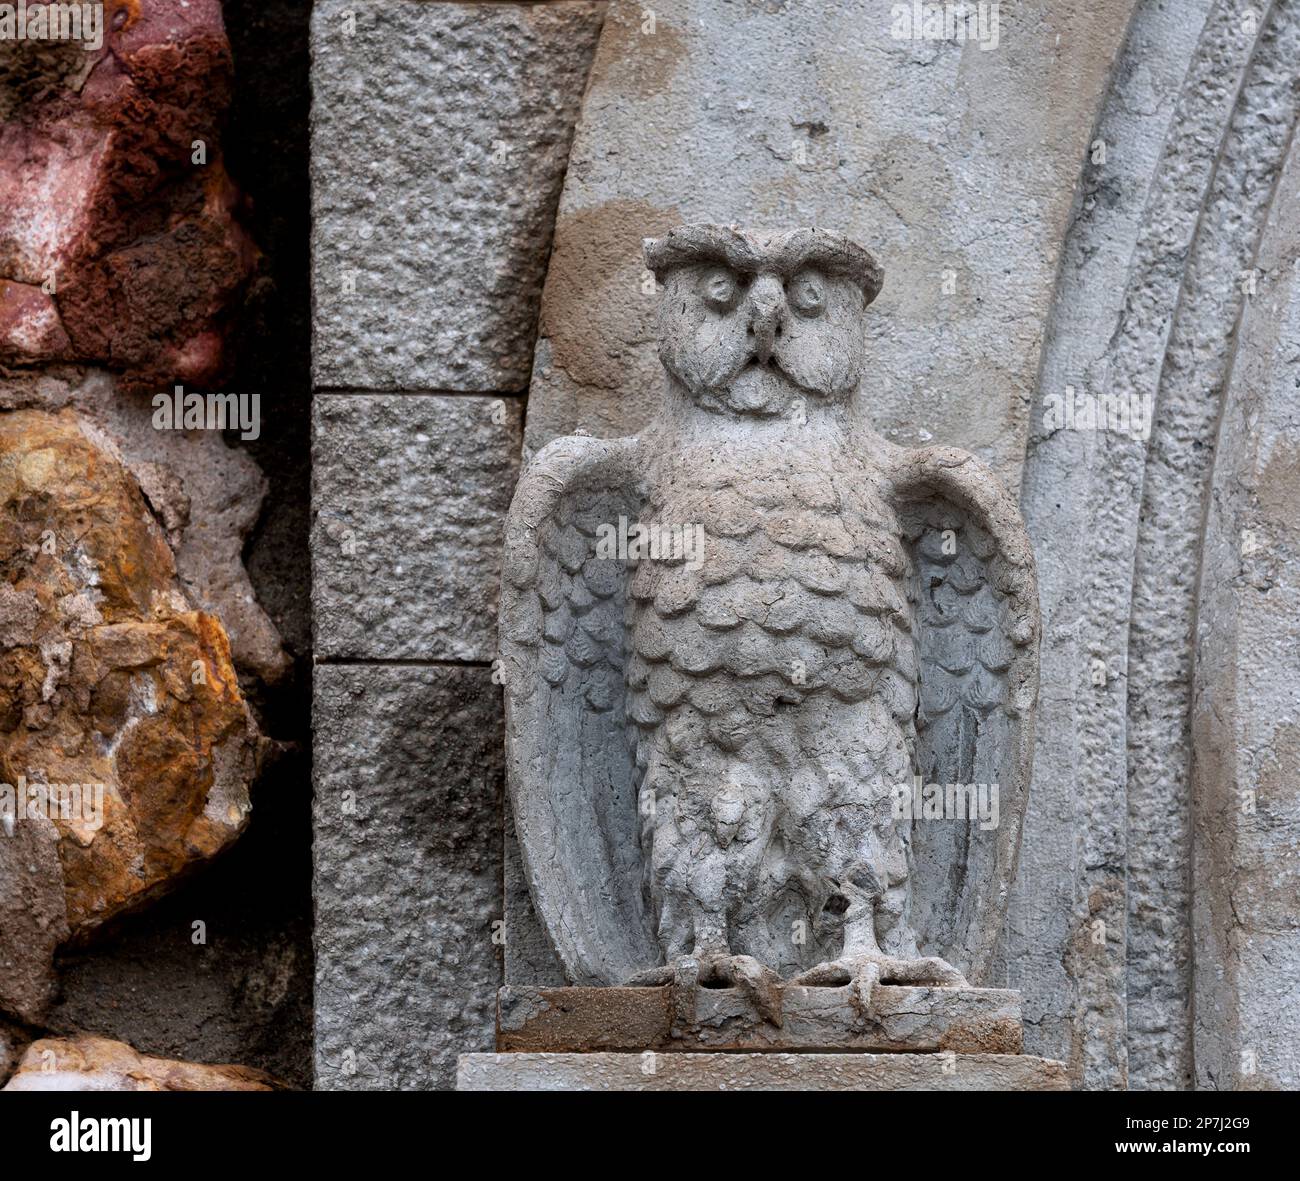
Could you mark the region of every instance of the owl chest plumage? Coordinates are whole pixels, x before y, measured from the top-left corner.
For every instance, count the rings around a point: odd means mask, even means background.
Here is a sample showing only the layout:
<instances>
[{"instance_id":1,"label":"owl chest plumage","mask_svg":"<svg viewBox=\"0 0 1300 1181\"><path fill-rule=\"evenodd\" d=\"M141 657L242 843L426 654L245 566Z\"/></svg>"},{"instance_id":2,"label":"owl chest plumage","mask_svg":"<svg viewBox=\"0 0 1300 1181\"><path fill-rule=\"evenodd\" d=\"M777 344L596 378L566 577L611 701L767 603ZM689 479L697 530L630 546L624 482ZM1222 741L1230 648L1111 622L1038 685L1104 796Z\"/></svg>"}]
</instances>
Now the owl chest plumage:
<instances>
[{"instance_id":1,"label":"owl chest plumage","mask_svg":"<svg viewBox=\"0 0 1300 1181\"><path fill-rule=\"evenodd\" d=\"M911 573L893 510L879 495L880 480L852 457L786 447L773 454L759 449L742 456L665 455L650 462L641 522L652 537L692 539L684 548L661 547L660 557L640 560L630 582L627 611L627 706L640 767L652 756L651 740L665 728L722 751L736 750L781 709L797 709L826 696L838 703L880 702L899 725L910 725L916 705L917 667Z\"/></svg>"}]
</instances>

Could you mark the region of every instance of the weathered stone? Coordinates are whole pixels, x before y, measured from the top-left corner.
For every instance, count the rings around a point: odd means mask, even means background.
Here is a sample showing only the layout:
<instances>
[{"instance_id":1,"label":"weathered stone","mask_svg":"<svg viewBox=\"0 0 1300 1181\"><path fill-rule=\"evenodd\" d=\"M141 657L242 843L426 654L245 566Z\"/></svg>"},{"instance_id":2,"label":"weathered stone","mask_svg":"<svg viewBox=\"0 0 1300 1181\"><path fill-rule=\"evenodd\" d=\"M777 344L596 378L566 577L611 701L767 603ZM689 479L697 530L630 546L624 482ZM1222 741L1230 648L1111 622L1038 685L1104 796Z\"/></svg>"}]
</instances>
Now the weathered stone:
<instances>
[{"instance_id":1,"label":"weathered stone","mask_svg":"<svg viewBox=\"0 0 1300 1181\"><path fill-rule=\"evenodd\" d=\"M900 1054L758 1054L500 1053L462 1055L459 1065L457 1089L465 1091L718 1091L722 1090L821 1091L1069 1091L1067 1072L1059 1062L1016 1055Z\"/></svg>"},{"instance_id":2,"label":"weathered stone","mask_svg":"<svg viewBox=\"0 0 1300 1181\"><path fill-rule=\"evenodd\" d=\"M196 0L181 6L154 0L136 0L110 8L103 48L4 42L0 64L0 261L0 364L21 366L7 373L1 400L5 406L75 404L110 434L167 530L183 585L196 605L222 618L239 668L272 683L288 669L275 629L257 604L240 559L265 494L265 482L252 460L226 447L214 432L154 431L149 406L129 394L170 392L175 382L213 382L225 370L225 342L256 253L236 216L240 199L223 170L219 133L230 98L231 61L219 0ZM53 361L87 363L50 370ZM117 379L86 365L104 365Z\"/></svg>"},{"instance_id":3,"label":"weathered stone","mask_svg":"<svg viewBox=\"0 0 1300 1181\"><path fill-rule=\"evenodd\" d=\"M123 1042L85 1035L72 1038L43 1038L30 1043L3 1091L172 1091L271 1091L284 1089L283 1084L261 1070L237 1065L205 1065L142 1055Z\"/></svg>"},{"instance_id":4,"label":"weathered stone","mask_svg":"<svg viewBox=\"0 0 1300 1181\"><path fill-rule=\"evenodd\" d=\"M48 361L65 358L71 347L59 318L57 307L51 297L35 286L0 279L0 357L20 357L33 362Z\"/></svg>"},{"instance_id":5,"label":"weathered stone","mask_svg":"<svg viewBox=\"0 0 1300 1181\"><path fill-rule=\"evenodd\" d=\"M101 48L3 46L0 69L0 281L0 364L31 365L55 359L100 363L115 371L127 387L149 389L170 381L209 383L222 375L230 305L240 296L257 254L234 216L241 200L221 164L220 129L230 97L231 59L218 0L193 0L185 5L134 0L112 10L125 18L109 22Z\"/></svg>"},{"instance_id":6,"label":"weathered stone","mask_svg":"<svg viewBox=\"0 0 1300 1181\"><path fill-rule=\"evenodd\" d=\"M38 829L43 839L56 829L68 925L73 935L84 934L174 885L178 875L225 849L245 827L250 807L248 792L265 748L240 692L226 637L217 619L194 610L181 591L170 550L137 485L92 425L74 413L27 410L0 415L0 572L7 587L7 644L0 656L0 767L7 789L6 828ZM34 946L55 942L61 916L42 904L16 935L7 931L0 943L30 936Z\"/></svg>"},{"instance_id":7,"label":"weathered stone","mask_svg":"<svg viewBox=\"0 0 1300 1181\"><path fill-rule=\"evenodd\" d=\"M680 1012L672 987L531 989L507 986L498 992L498 1051L583 1052L610 1051L796 1051L800 1050L1019 1054L1022 1042L1018 993L995 990L883 986L873 992L870 1008L865 1012L851 988L781 987L781 1026L768 1022L741 989L697 989Z\"/></svg>"},{"instance_id":8,"label":"weathered stone","mask_svg":"<svg viewBox=\"0 0 1300 1181\"><path fill-rule=\"evenodd\" d=\"M315 792L314 833L316 1086L321 1089L426 1089L453 1086L456 1053L493 1044L495 991L501 976L493 924L501 917L501 854L502 742L499 693L486 669L318 665L315 672Z\"/></svg>"},{"instance_id":9,"label":"weathered stone","mask_svg":"<svg viewBox=\"0 0 1300 1181\"><path fill-rule=\"evenodd\" d=\"M648 7L616 0L568 176L546 296L528 433L534 446L581 426L612 437L641 427L659 396L646 310L655 304L638 253L639 237L697 217L771 225L813 220L877 243L890 273L873 338L872 413L896 442L924 442L923 429L981 452L1012 485L1028 434L1024 506L1042 571L1046 632L1038 764L1000 961L989 978L1023 989L1028 1049L1067 1062L1071 1080L1093 1088L1189 1086L1213 1087L1295 1085L1293 828L1289 816L1291 634L1294 501L1284 446L1295 422L1279 409L1296 386L1272 334L1294 337L1287 304L1263 311L1293 260L1280 244L1254 255L1294 119L1297 5L1214 0L1003 5L999 50L890 38L891 5L707 5L679 0ZM532 916L523 867L507 846L507 960L511 981L552 980L558 969L549 938ZM1049 408L1070 394L1140 400L1136 432L1048 422ZM399 202L423 183L409 170L374 203L391 234ZM419 321L394 343L414 355L428 339ZM1094 132L1097 97L1111 87Z\"/></svg>"},{"instance_id":10,"label":"weathered stone","mask_svg":"<svg viewBox=\"0 0 1300 1181\"><path fill-rule=\"evenodd\" d=\"M1038 761L1006 940L1007 983L1024 991L1027 1050L1068 1060L1075 1082L1088 1087L1181 1088L1191 1084L1191 924L1189 904L1188 714L1191 640L1200 528L1223 388L1259 231L1297 110L1291 63L1299 52L1300 14L1292 4L1275 6L1261 22L1246 3L1198 3L1178 7L1141 5L1096 134L1109 150L1087 166L1045 347L1041 388L1026 465L1023 504L1043 579L1045 693L1039 716ZM1103 413L1099 428L1076 413L1092 405ZM1076 415L1061 415L1071 394Z\"/></svg>"},{"instance_id":11,"label":"weathered stone","mask_svg":"<svg viewBox=\"0 0 1300 1181\"><path fill-rule=\"evenodd\" d=\"M15 1024L0 1019L0 1087L6 1082L18 1064L23 1052L33 1039L31 1035Z\"/></svg>"},{"instance_id":12,"label":"weathered stone","mask_svg":"<svg viewBox=\"0 0 1300 1181\"><path fill-rule=\"evenodd\" d=\"M409 0L380 4L327 0L314 8L313 195L314 363L317 386L519 392L527 386L536 327L536 313L554 217L576 115L604 8L603 3L493 4L432 4Z\"/></svg>"},{"instance_id":13,"label":"weathered stone","mask_svg":"<svg viewBox=\"0 0 1300 1181\"><path fill-rule=\"evenodd\" d=\"M1202 561L1197 624L1192 773L1195 856L1192 868L1195 965L1194 990L1196 1087L1213 1090L1300 1089L1300 814L1300 487L1300 423L1296 343L1300 338L1300 149L1292 140L1288 162L1278 181L1257 256L1258 284L1239 325L1238 350L1219 426Z\"/></svg>"},{"instance_id":14,"label":"weathered stone","mask_svg":"<svg viewBox=\"0 0 1300 1181\"><path fill-rule=\"evenodd\" d=\"M19 825L0 815L0 1011L34 1024L42 1018L53 997L56 984L53 962L55 949L69 937L65 884L58 851L59 835L54 823L45 818L34 818Z\"/></svg>"},{"instance_id":15,"label":"weathered stone","mask_svg":"<svg viewBox=\"0 0 1300 1181\"><path fill-rule=\"evenodd\" d=\"M260 516L268 481L247 452L227 445L218 430L159 430L151 400L124 393L106 371L58 367L43 371L28 371L0 384L0 409L39 408L53 410L72 407L103 432L103 443L133 474L174 553L180 582L194 603L222 619L237 667L270 685L279 681L290 665L276 628L258 602L243 563L243 549Z\"/></svg>"},{"instance_id":16,"label":"weathered stone","mask_svg":"<svg viewBox=\"0 0 1300 1181\"><path fill-rule=\"evenodd\" d=\"M1080 165L1134 0L1001 6L996 49L947 41L898 39L897 6L866 0L825 4L807 0L767 5L718 5L711 0L613 1L601 36L560 205L546 285L528 419L528 443L533 449L580 426L603 438L636 433L656 411L660 389L652 323L657 297L640 256L640 238L688 221L732 222L761 228L805 224L843 233L875 250L889 274L868 339L871 415L886 437L905 445L935 441L962 446L988 460L1010 488L1017 488L1042 337Z\"/></svg>"},{"instance_id":17,"label":"weathered stone","mask_svg":"<svg viewBox=\"0 0 1300 1181\"><path fill-rule=\"evenodd\" d=\"M1128 1017L1131 1043L1139 1035L1152 1062L1134 1082L1143 1087L1188 1088L1192 1081L1191 990L1192 937L1190 883L1192 810L1188 806L1192 753L1189 727L1196 612L1195 587L1202 568L1203 530L1225 391L1240 353L1239 329L1251 273L1277 180L1300 118L1300 93L1293 64L1300 59L1300 6L1277 5L1277 15L1262 28L1203 198L1207 204L1186 259L1157 384L1157 413L1143 479L1134 566L1128 652ZM1240 39L1240 23L1228 22L1225 48ZM1294 1050L1288 1055L1293 1069L1300 1061Z\"/></svg>"},{"instance_id":18,"label":"weathered stone","mask_svg":"<svg viewBox=\"0 0 1300 1181\"><path fill-rule=\"evenodd\" d=\"M275 626L257 599L243 562L243 550L258 521L267 492L267 479L247 452L227 445L218 431L157 430L151 404L115 392L110 384L92 375L83 388L77 402L85 414L104 426L164 529L175 556L178 576L187 596L200 608L219 617L227 634L236 666L270 685L280 681L291 665Z\"/></svg>"},{"instance_id":19,"label":"weathered stone","mask_svg":"<svg viewBox=\"0 0 1300 1181\"><path fill-rule=\"evenodd\" d=\"M315 649L318 657L425 658L488 661L495 655L495 621L504 517L517 476L522 407L518 399L469 396L381 395L319 395L314 399L313 590Z\"/></svg>"},{"instance_id":20,"label":"weathered stone","mask_svg":"<svg viewBox=\"0 0 1300 1181\"><path fill-rule=\"evenodd\" d=\"M252 824L236 845L197 880L90 944L61 949L55 960L59 990L41 1025L46 1036L71 1036L90 1029L98 1036L129 1042L141 1053L196 1062L236 1062L268 1071L294 1089L311 1089L312 988L309 796L299 790L305 782L306 753L296 769L286 760L278 762L259 781Z\"/></svg>"},{"instance_id":21,"label":"weathered stone","mask_svg":"<svg viewBox=\"0 0 1300 1181\"><path fill-rule=\"evenodd\" d=\"M537 915L528 887L526 874L508 802L503 810L504 824L504 871L503 904L506 934L504 961L504 977L507 984L560 986L565 984L565 973L544 926Z\"/></svg>"},{"instance_id":22,"label":"weathered stone","mask_svg":"<svg viewBox=\"0 0 1300 1181\"><path fill-rule=\"evenodd\" d=\"M51 89L78 91L83 85L100 54L90 47L94 35L77 40L32 40L7 37L0 41L0 121L8 121L24 106L47 95ZM95 30L82 30L92 34Z\"/></svg>"},{"instance_id":23,"label":"weathered stone","mask_svg":"<svg viewBox=\"0 0 1300 1181\"><path fill-rule=\"evenodd\" d=\"M809 987L852 984L854 1003L869 1015L879 984L967 986L987 975L1014 866L1028 781L1037 675L1037 605L1032 554L1014 503L985 465L955 448L900 449L872 431L861 324L883 281L873 256L847 239L814 228L765 233L697 223L645 242L646 262L665 287L658 324L665 388L661 411L640 435L606 442L582 436L553 441L528 466L509 511L500 623L511 803L531 896L570 982L582 985L667 985L693 996L700 986L738 986L773 1026L779 1023L783 980ZM792 1036L801 1047L818 1046L813 1017ZM821 1049L842 1045L845 1031L831 1017ZM996 795L999 815L976 813L971 798Z\"/></svg>"}]
</instances>

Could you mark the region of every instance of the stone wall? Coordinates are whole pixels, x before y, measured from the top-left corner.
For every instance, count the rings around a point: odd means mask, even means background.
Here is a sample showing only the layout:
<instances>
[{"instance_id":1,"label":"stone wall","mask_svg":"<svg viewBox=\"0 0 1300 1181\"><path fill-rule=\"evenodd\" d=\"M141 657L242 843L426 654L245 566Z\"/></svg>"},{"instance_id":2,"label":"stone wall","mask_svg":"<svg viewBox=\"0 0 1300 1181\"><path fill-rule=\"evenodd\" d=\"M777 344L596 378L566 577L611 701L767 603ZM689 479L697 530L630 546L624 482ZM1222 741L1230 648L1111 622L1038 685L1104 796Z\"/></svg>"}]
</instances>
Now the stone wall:
<instances>
[{"instance_id":1,"label":"stone wall","mask_svg":"<svg viewBox=\"0 0 1300 1181\"><path fill-rule=\"evenodd\" d=\"M1278 4L1263 18L1247 4L1215 3L1171 10L1156 4L1139 5L1097 128L1107 158L1086 165L1049 327L1039 391L1040 405L1072 386L1079 395L1137 397L1153 408L1150 436L1036 429L1027 452L1023 504L1039 560L1044 612L1044 695L1035 775L1008 948L1010 980L1042 1007L1042 1042L1071 1061L1080 1079L1091 1086L1186 1087L1193 1081L1193 973L1217 975L1216 951L1193 914L1196 905L1233 911L1241 879L1194 872L1191 719L1197 583L1208 557L1201 531L1213 484L1225 478L1216 458L1225 411L1225 391L1236 366L1250 362L1238 332L1241 318L1295 279L1280 268L1265 269L1256 257L1295 121L1294 39L1300 14L1294 4ZM1297 1085L1284 1036L1259 1040L1245 1076L1200 1077L1202 1085ZM1226 681L1204 690L1212 699L1233 691ZM1219 1032L1236 1041L1227 1008ZM1257 934L1238 929L1233 936L1251 944Z\"/></svg>"},{"instance_id":2,"label":"stone wall","mask_svg":"<svg viewBox=\"0 0 1300 1181\"><path fill-rule=\"evenodd\" d=\"M315 697L316 1086L324 1089L451 1087L457 1052L491 1047L502 940L502 746L500 689L492 677L502 524L518 472L524 407L541 287L572 133L603 13L603 4L490 5L322 0L313 16L314 101L312 118L314 367L312 555Z\"/></svg>"},{"instance_id":3,"label":"stone wall","mask_svg":"<svg viewBox=\"0 0 1300 1181\"><path fill-rule=\"evenodd\" d=\"M74 1048L88 1035L113 1061L179 1059L265 1069L282 1085L309 1086L311 1033L309 680L310 668L306 536L309 488L306 114L309 92L305 13L292 0L143 0L118 6L102 47L0 43L0 428L8 447L5 510L4 724L0 726L1 780L66 772L73 733L85 734L77 765L105 781L104 823L92 838L21 821L0 842L0 1083L34 1037L88 1074L98 1068ZM189 390L258 394L261 426L256 441L218 430L156 430L151 398L179 381ZM263 754L260 771L231 764L231 722L246 732L249 718L261 736L246 748ZM226 810L229 840L210 841L192 815ZM102 744L114 716L121 740ZM65 595L80 568L84 589Z\"/></svg>"},{"instance_id":4,"label":"stone wall","mask_svg":"<svg viewBox=\"0 0 1300 1181\"><path fill-rule=\"evenodd\" d=\"M104 47L0 45L0 783L100 780L108 802L97 826L39 817L0 832L0 1083L34 1087L47 1051L65 1072L117 1087L142 1070L152 1085L433 1089L454 1086L457 1054L492 1048L496 987L564 982L528 894L503 790L502 710L495 626L504 516L524 459L557 435L632 433L655 411L661 379L641 238L689 220L830 228L863 243L884 263L885 287L866 317L874 425L897 444L951 443L979 453L1019 497L1038 563L1044 635L1036 762L1018 869L991 984L1021 992L1027 1053L1060 1060L1078 1088L1300 1088L1300 861L1297 830L1300 597L1300 238L1300 0L1003 0L983 43L904 35L911 8L869 0L316 0L134 0L116 6ZM260 397L259 433L157 429L151 398L174 385Z\"/></svg>"},{"instance_id":5,"label":"stone wall","mask_svg":"<svg viewBox=\"0 0 1300 1181\"><path fill-rule=\"evenodd\" d=\"M314 510L316 693L317 1085L448 1086L453 1053L488 1047L500 942L511 981L554 982L557 968L529 906L501 810L492 634L499 527L520 452L577 429L608 437L636 429L653 412L659 381L650 325L656 294L640 260L640 238L684 220L823 225L861 240L884 262L885 290L868 315L877 426L897 443L950 442L980 453L1020 495L1039 565L1045 642L1036 764L1019 870L994 983L1023 991L1027 1052L1065 1061L1074 1084L1090 1088L1297 1087L1295 821L1295 249L1290 150L1297 116L1300 2L1027 0L1001 4L997 47L896 38L889 6L872 2L521 4L323 3L313 24ZM1107 396L1134 415L1100 430L1078 414Z\"/></svg>"}]
</instances>

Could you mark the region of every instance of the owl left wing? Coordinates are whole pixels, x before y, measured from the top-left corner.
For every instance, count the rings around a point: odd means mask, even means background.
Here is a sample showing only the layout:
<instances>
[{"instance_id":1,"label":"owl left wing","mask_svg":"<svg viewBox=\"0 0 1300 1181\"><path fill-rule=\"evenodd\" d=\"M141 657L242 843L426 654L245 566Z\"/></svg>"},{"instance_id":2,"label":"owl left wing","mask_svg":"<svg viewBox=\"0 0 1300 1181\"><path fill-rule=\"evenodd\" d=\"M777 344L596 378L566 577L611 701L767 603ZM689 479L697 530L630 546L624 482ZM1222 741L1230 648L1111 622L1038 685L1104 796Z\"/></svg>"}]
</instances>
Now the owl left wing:
<instances>
[{"instance_id":1,"label":"owl left wing","mask_svg":"<svg viewBox=\"0 0 1300 1181\"><path fill-rule=\"evenodd\" d=\"M949 959L976 984L986 976L994 953L1017 860L1031 770L1038 673L1039 621L1036 575L1030 543L1016 504L990 469L976 458L952 447L899 451L891 473L892 497L912 559L919 676L917 772L922 784L957 785L968 805L983 784L988 807L982 820L912 818L912 919L922 951Z\"/></svg>"},{"instance_id":2,"label":"owl left wing","mask_svg":"<svg viewBox=\"0 0 1300 1181\"><path fill-rule=\"evenodd\" d=\"M571 983L583 985L615 984L658 961L658 947L650 933L643 895L635 771L624 708L625 613L629 563L599 553L598 534L623 516L635 521L640 512L636 484L636 440L573 437L553 440L535 456L520 479L507 519L498 640L505 691L508 787L531 897Z\"/></svg>"}]
</instances>

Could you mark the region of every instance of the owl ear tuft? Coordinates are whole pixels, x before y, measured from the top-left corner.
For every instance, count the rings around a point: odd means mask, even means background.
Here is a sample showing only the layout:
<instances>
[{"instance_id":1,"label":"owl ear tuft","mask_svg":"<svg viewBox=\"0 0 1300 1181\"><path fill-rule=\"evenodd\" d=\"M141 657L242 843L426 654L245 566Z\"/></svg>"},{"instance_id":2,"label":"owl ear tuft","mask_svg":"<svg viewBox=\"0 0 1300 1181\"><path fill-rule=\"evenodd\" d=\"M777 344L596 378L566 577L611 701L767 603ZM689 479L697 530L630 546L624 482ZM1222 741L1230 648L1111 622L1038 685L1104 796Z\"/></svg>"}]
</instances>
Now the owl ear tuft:
<instances>
[{"instance_id":1,"label":"owl ear tuft","mask_svg":"<svg viewBox=\"0 0 1300 1181\"><path fill-rule=\"evenodd\" d=\"M736 227L702 223L691 223L675 227L661 237L642 240L647 266L660 279L675 267L714 261L738 271L755 271L763 258L755 243Z\"/></svg>"},{"instance_id":2,"label":"owl ear tuft","mask_svg":"<svg viewBox=\"0 0 1300 1181\"><path fill-rule=\"evenodd\" d=\"M766 267L788 275L809 264L829 273L848 277L861 288L865 305L873 301L883 285L883 269L867 250L841 235L809 226L783 232L745 231L736 226L707 223L693 223L675 227L660 237L642 239L646 265L659 281L675 267L714 262L741 273L753 274Z\"/></svg>"}]
</instances>

